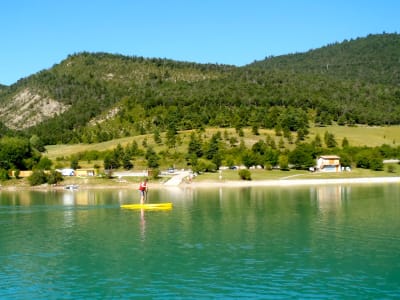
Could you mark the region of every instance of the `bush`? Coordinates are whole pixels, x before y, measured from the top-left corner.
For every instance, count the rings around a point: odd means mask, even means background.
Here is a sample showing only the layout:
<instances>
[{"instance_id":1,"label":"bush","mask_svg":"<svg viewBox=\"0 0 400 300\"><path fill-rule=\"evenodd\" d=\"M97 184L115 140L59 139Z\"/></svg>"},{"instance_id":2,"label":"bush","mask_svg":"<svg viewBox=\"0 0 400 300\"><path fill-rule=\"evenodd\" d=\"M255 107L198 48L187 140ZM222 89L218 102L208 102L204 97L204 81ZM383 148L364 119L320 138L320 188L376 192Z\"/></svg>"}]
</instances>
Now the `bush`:
<instances>
[{"instance_id":1,"label":"bush","mask_svg":"<svg viewBox=\"0 0 400 300\"><path fill-rule=\"evenodd\" d=\"M52 165L52 161L48 158L46 157L42 157L35 167L36 169L49 170L50 170Z\"/></svg>"},{"instance_id":2,"label":"bush","mask_svg":"<svg viewBox=\"0 0 400 300\"><path fill-rule=\"evenodd\" d=\"M152 169L151 171L151 175L152 179L158 179L160 174L160 170L156 168L157 169Z\"/></svg>"},{"instance_id":3,"label":"bush","mask_svg":"<svg viewBox=\"0 0 400 300\"><path fill-rule=\"evenodd\" d=\"M28 177L28 180L31 186L40 185L46 183L47 183L47 176L43 170L36 170L34 171L33 171L32 175Z\"/></svg>"},{"instance_id":4,"label":"bush","mask_svg":"<svg viewBox=\"0 0 400 300\"><path fill-rule=\"evenodd\" d=\"M396 173L396 169L395 165L391 164L387 165L387 172L390 173Z\"/></svg>"},{"instance_id":5,"label":"bush","mask_svg":"<svg viewBox=\"0 0 400 300\"><path fill-rule=\"evenodd\" d=\"M200 173L201 172L216 172L217 168L217 166L212 162L208 160L204 159L198 159L196 166L193 166L193 171L196 172Z\"/></svg>"},{"instance_id":6,"label":"bush","mask_svg":"<svg viewBox=\"0 0 400 300\"><path fill-rule=\"evenodd\" d=\"M9 179L8 171L5 169L1 168L0 171L0 181L4 181Z\"/></svg>"},{"instance_id":7,"label":"bush","mask_svg":"<svg viewBox=\"0 0 400 300\"><path fill-rule=\"evenodd\" d=\"M243 180L249 180L250 182L251 178L251 172L247 169L241 169L238 173L240 178Z\"/></svg>"},{"instance_id":8,"label":"bush","mask_svg":"<svg viewBox=\"0 0 400 300\"><path fill-rule=\"evenodd\" d=\"M53 170L52 170L48 176L47 178L47 182L50 184L56 184L62 181L63 181L63 177L61 173L57 171Z\"/></svg>"}]
</instances>

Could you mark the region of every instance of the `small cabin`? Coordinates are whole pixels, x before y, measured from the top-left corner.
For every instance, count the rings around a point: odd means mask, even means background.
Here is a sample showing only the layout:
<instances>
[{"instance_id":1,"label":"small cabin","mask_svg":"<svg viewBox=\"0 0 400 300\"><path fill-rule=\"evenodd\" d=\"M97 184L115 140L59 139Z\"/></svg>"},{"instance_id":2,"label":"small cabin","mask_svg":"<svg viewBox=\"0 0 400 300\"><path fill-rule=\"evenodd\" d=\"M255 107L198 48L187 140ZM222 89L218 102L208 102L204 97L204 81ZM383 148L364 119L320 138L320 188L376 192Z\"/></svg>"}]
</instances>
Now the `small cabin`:
<instances>
[{"instance_id":1,"label":"small cabin","mask_svg":"<svg viewBox=\"0 0 400 300\"><path fill-rule=\"evenodd\" d=\"M75 175L78 176L87 177L91 177L96 175L96 173L95 169L88 168L90 169L76 169L75 171Z\"/></svg>"},{"instance_id":2,"label":"small cabin","mask_svg":"<svg viewBox=\"0 0 400 300\"><path fill-rule=\"evenodd\" d=\"M340 157L335 155L323 155L319 157L318 156L317 162L316 169L321 172L341 172Z\"/></svg>"}]
</instances>

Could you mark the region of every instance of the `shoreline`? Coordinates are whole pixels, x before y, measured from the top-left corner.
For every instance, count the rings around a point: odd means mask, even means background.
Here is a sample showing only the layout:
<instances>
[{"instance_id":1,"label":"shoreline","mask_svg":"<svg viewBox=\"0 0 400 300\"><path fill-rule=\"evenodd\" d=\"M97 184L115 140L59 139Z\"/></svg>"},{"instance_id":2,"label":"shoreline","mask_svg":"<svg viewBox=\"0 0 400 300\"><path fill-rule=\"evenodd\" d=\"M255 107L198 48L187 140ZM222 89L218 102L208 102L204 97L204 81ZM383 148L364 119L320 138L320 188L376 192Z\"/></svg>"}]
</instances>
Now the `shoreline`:
<instances>
[{"instance_id":1,"label":"shoreline","mask_svg":"<svg viewBox=\"0 0 400 300\"><path fill-rule=\"evenodd\" d=\"M191 183L185 183L183 182L178 185L165 185L164 183L156 182L149 182L149 188L154 189L183 188L213 188L217 187L230 188L257 187L279 187L302 186L330 185L339 184L377 184L400 183L400 176L396 177L370 177L348 178L324 179L280 179L258 180L244 181L246 180L211 180L197 181L195 180ZM69 184L61 184L56 186L45 185L39 186L0 186L0 191L19 191L28 190L32 191L65 190L65 186ZM122 183L121 185L117 185L114 183L109 185L105 184L92 184L84 183L82 184L78 184L78 190L112 189L137 189L137 183Z\"/></svg>"},{"instance_id":2,"label":"shoreline","mask_svg":"<svg viewBox=\"0 0 400 300\"><path fill-rule=\"evenodd\" d=\"M266 180L246 181L242 180L234 181L214 181L194 182L190 184L181 184L185 186L204 187L275 187L295 186L308 185L312 186L317 185L347 184L373 184L396 183L400 183L400 177L361 177L359 178L348 178L326 179L286 179Z\"/></svg>"}]
</instances>

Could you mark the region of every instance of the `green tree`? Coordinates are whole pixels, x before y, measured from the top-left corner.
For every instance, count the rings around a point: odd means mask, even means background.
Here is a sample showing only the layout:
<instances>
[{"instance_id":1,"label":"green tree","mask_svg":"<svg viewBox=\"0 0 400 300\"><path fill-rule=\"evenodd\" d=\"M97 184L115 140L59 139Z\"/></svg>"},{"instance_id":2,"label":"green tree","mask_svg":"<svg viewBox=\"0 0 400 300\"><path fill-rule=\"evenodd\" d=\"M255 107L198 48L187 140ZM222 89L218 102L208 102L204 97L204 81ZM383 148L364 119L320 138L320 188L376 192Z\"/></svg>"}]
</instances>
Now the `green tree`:
<instances>
[{"instance_id":1,"label":"green tree","mask_svg":"<svg viewBox=\"0 0 400 300\"><path fill-rule=\"evenodd\" d=\"M105 171L106 170L110 170L112 173L112 170L117 169L120 167L120 163L119 162L114 154L114 152L108 152L105 156L103 162Z\"/></svg>"},{"instance_id":2,"label":"green tree","mask_svg":"<svg viewBox=\"0 0 400 300\"><path fill-rule=\"evenodd\" d=\"M267 148L267 149L264 155L264 159L265 165L269 165L270 167L274 167L278 165L279 163L279 153L278 151L273 149L274 148Z\"/></svg>"},{"instance_id":3,"label":"green tree","mask_svg":"<svg viewBox=\"0 0 400 300\"><path fill-rule=\"evenodd\" d=\"M159 166L159 158L157 154L151 146L149 146L146 151L145 157L147 161L147 164L149 168L158 168Z\"/></svg>"},{"instance_id":4,"label":"green tree","mask_svg":"<svg viewBox=\"0 0 400 300\"><path fill-rule=\"evenodd\" d=\"M133 164L131 160L131 155L130 157L129 153L125 152L122 159L122 165L125 170L129 170L133 168Z\"/></svg>"},{"instance_id":5,"label":"green tree","mask_svg":"<svg viewBox=\"0 0 400 300\"><path fill-rule=\"evenodd\" d=\"M125 152L128 152L130 156L138 156L142 155L142 152L138 145L136 141L134 141L129 145L127 145Z\"/></svg>"},{"instance_id":6,"label":"green tree","mask_svg":"<svg viewBox=\"0 0 400 300\"><path fill-rule=\"evenodd\" d=\"M48 157L41 157L40 161L38 163L35 167L35 169L48 170L50 170L52 166L53 163L52 162Z\"/></svg>"},{"instance_id":7,"label":"green tree","mask_svg":"<svg viewBox=\"0 0 400 300\"><path fill-rule=\"evenodd\" d=\"M313 142L313 146L316 148L322 148L322 141L320 136L319 133L317 133Z\"/></svg>"},{"instance_id":8,"label":"green tree","mask_svg":"<svg viewBox=\"0 0 400 300\"><path fill-rule=\"evenodd\" d=\"M188 145L188 154L190 155L194 155L199 158L203 156L202 143L200 136L193 132L192 132L190 136L190 139Z\"/></svg>"},{"instance_id":9,"label":"green tree","mask_svg":"<svg viewBox=\"0 0 400 300\"><path fill-rule=\"evenodd\" d=\"M357 167L361 168L370 169L374 170L379 171L383 170L383 158L380 153L377 149L365 148L364 148L356 154L356 163Z\"/></svg>"},{"instance_id":10,"label":"green tree","mask_svg":"<svg viewBox=\"0 0 400 300\"><path fill-rule=\"evenodd\" d=\"M256 154L253 151L247 150L242 153L241 160L244 166L246 166L246 168L251 168L249 167L253 166L257 165L257 158Z\"/></svg>"},{"instance_id":11,"label":"green tree","mask_svg":"<svg viewBox=\"0 0 400 300\"><path fill-rule=\"evenodd\" d=\"M346 148L349 147L349 142L347 138L345 136L342 141L342 148Z\"/></svg>"},{"instance_id":12,"label":"green tree","mask_svg":"<svg viewBox=\"0 0 400 300\"><path fill-rule=\"evenodd\" d=\"M206 159L200 158L199 158L196 165L193 169L194 172L216 172L217 168L217 166L212 162Z\"/></svg>"},{"instance_id":13,"label":"green tree","mask_svg":"<svg viewBox=\"0 0 400 300\"><path fill-rule=\"evenodd\" d=\"M123 148L119 142L116 147L113 151L114 159L117 161L122 161L123 158L125 154L125 152Z\"/></svg>"},{"instance_id":14,"label":"green tree","mask_svg":"<svg viewBox=\"0 0 400 300\"><path fill-rule=\"evenodd\" d=\"M75 170L81 167L79 165L79 160L77 156L73 155L71 158L70 163L70 168Z\"/></svg>"},{"instance_id":15,"label":"green tree","mask_svg":"<svg viewBox=\"0 0 400 300\"><path fill-rule=\"evenodd\" d=\"M289 163L293 164L296 169L308 169L308 168L313 166L315 163L313 156L313 150L311 145L307 144L298 144L296 148L292 151L289 154Z\"/></svg>"},{"instance_id":16,"label":"green tree","mask_svg":"<svg viewBox=\"0 0 400 300\"><path fill-rule=\"evenodd\" d=\"M221 164L222 160L222 151L220 142L221 140L221 134L222 133L218 132L214 134L213 134L209 142L206 146L206 148L207 148L205 152L206 158L210 160L216 165L218 169Z\"/></svg>"},{"instance_id":17,"label":"green tree","mask_svg":"<svg viewBox=\"0 0 400 300\"><path fill-rule=\"evenodd\" d=\"M157 144L161 144L162 142L159 129L156 127L153 134L153 138L155 143Z\"/></svg>"},{"instance_id":18,"label":"green tree","mask_svg":"<svg viewBox=\"0 0 400 300\"><path fill-rule=\"evenodd\" d=\"M330 133L327 130L324 135L324 139L325 143L328 148L333 148L337 146L337 142L336 142L334 134Z\"/></svg>"},{"instance_id":19,"label":"green tree","mask_svg":"<svg viewBox=\"0 0 400 300\"><path fill-rule=\"evenodd\" d=\"M41 139L35 134L33 134L29 141L31 146L40 152L46 152L45 145Z\"/></svg>"},{"instance_id":20,"label":"green tree","mask_svg":"<svg viewBox=\"0 0 400 300\"><path fill-rule=\"evenodd\" d=\"M0 168L3 168L7 170L14 168L17 168L22 170L26 169L25 161L28 159L33 158L34 154L30 146L29 140L23 138L11 137L4 137L0 139Z\"/></svg>"},{"instance_id":21,"label":"green tree","mask_svg":"<svg viewBox=\"0 0 400 300\"><path fill-rule=\"evenodd\" d=\"M384 167L383 160L383 158L378 151L374 151L372 154L372 156L370 158L370 169L374 170L375 171L382 171Z\"/></svg>"},{"instance_id":22,"label":"green tree","mask_svg":"<svg viewBox=\"0 0 400 300\"><path fill-rule=\"evenodd\" d=\"M289 169L289 165L288 156L286 155L281 154L279 157L279 164L280 170L284 171L288 171Z\"/></svg>"}]
</instances>

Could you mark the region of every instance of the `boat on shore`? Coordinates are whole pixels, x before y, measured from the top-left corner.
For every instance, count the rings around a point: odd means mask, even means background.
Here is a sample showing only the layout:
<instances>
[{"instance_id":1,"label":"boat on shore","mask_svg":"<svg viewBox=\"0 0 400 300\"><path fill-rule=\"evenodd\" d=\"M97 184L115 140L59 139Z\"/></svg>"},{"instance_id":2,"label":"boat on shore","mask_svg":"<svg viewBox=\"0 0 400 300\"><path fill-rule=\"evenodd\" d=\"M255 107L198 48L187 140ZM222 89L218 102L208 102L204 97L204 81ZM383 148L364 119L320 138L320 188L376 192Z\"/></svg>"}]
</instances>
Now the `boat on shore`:
<instances>
[{"instance_id":1,"label":"boat on shore","mask_svg":"<svg viewBox=\"0 0 400 300\"><path fill-rule=\"evenodd\" d=\"M63 188L66 190L76 190L80 187L78 185L72 184L71 185L67 185Z\"/></svg>"}]
</instances>

